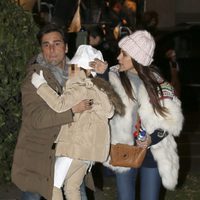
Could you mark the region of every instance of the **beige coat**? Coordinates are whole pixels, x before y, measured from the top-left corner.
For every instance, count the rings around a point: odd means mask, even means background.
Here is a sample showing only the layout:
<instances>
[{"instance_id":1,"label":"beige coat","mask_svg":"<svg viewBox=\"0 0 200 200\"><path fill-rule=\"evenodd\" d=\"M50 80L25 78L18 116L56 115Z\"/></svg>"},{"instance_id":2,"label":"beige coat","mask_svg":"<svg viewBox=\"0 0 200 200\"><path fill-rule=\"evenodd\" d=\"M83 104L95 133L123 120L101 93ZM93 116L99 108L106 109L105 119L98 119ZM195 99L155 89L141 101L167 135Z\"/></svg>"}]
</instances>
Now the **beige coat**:
<instances>
[{"instance_id":1,"label":"beige coat","mask_svg":"<svg viewBox=\"0 0 200 200\"><path fill-rule=\"evenodd\" d=\"M91 80L85 77L85 74L82 70L80 77L69 79L66 83L64 90L63 95L59 96L46 84L41 85L38 90L37 93L46 101L49 106L57 112L63 112L75 105L79 102L84 99L93 99L94 104L92 109L84 112L80 114L75 114L74 122L69 125L63 125L61 129L60 133L56 141L56 155L61 156L65 156L77 159L96 161L102 162L106 160L108 156L110 145L110 136L109 131L108 118L112 117L114 113L114 106L110 102L105 92L97 88L97 86L92 83Z\"/></svg>"},{"instance_id":2,"label":"beige coat","mask_svg":"<svg viewBox=\"0 0 200 200\"><path fill-rule=\"evenodd\" d=\"M61 93L62 89L52 73L47 69L37 64L30 66L30 67L21 88L22 96L22 104L23 108L21 129L19 134L17 144L15 149L13 162L12 169L12 182L16 184L22 191L36 192L40 194L47 199L51 199L53 184L54 161L55 155L55 151L53 147L53 143L57 137L61 127L61 125L66 124L73 121L71 111L67 111L62 113L57 113L54 111L37 95L36 90L31 83L31 77L34 70L38 72L42 69L44 72L44 76L48 83L56 92Z\"/></svg>"}]
</instances>

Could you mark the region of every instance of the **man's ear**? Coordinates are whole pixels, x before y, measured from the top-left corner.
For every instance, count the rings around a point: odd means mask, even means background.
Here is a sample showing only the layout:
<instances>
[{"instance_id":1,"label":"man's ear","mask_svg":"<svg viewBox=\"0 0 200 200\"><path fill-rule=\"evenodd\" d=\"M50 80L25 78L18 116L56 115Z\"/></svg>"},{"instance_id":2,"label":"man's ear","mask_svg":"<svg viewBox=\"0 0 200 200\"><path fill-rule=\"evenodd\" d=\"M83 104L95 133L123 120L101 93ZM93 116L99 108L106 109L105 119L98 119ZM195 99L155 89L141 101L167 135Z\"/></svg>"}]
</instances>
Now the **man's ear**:
<instances>
[{"instance_id":1,"label":"man's ear","mask_svg":"<svg viewBox=\"0 0 200 200\"><path fill-rule=\"evenodd\" d=\"M66 44L65 51L65 53L68 53L68 44Z\"/></svg>"}]
</instances>

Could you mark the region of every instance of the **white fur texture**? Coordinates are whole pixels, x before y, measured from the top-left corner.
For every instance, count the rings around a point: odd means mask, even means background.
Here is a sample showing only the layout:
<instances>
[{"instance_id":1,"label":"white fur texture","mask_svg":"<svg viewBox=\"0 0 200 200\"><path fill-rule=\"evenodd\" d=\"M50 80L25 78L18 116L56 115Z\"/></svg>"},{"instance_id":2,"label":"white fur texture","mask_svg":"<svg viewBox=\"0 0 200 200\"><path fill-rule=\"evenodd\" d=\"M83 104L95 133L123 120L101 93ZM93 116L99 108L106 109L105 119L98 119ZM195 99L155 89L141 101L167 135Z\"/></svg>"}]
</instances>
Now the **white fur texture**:
<instances>
[{"instance_id":1,"label":"white fur texture","mask_svg":"<svg viewBox=\"0 0 200 200\"><path fill-rule=\"evenodd\" d=\"M170 99L166 99L162 100L163 105L168 109L168 113L166 117L162 117L160 114L155 114L151 105L149 99L147 92L142 84L139 89L138 98L139 103L140 101L140 107L138 111L142 122L142 126L146 129L147 133L151 134L156 129L160 128L166 131L168 131L169 135L167 137L157 144L152 146L151 150L155 160L157 161L158 165L159 172L162 179L163 184L167 189L172 190L174 189L177 183L178 178L179 162L179 158L177 152L177 145L175 141L173 136L179 136L182 129L184 119L181 108L181 104L179 100L175 99L174 101Z\"/></svg>"},{"instance_id":2,"label":"white fur texture","mask_svg":"<svg viewBox=\"0 0 200 200\"><path fill-rule=\"evenodd\" d=\"M121 143L132 145L134 142L133 137L133 133L135 130L135 126L137 119L138 102L130 100L127 96L119 79L118 73L112 70L111 68L111 72L109 74L109 78L110 82L121 98L126 107L126 111L125 116L122 116L116 115L110 120L111 136L111 142L112 144ZM104 163L104 165L115 171L119 172L123 172L128 170L131 168L125 167L115 167L109 164L109 162L110 158L108 158L107 162ZM135 82L139 81L139 83L136 83L132 84L133 89L135 94L137 89L135 85L141 84L140 83L141 81L135 75Z\"/></svg>"}]
</instances>

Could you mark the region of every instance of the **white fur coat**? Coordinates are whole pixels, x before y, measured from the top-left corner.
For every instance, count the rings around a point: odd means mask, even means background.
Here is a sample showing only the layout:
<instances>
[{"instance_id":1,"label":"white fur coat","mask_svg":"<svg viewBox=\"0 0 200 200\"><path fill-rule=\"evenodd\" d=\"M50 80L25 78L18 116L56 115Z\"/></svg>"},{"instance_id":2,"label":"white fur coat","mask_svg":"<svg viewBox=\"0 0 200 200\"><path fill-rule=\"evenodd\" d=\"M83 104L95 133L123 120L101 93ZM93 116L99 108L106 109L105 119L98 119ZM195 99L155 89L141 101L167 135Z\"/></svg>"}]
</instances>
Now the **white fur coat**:
<instances>
[{"instance_id":1,"label":"white fur coat","mask_svg":"<svg viewBox=\"0 0 200 200\"><path fill-rule=\"evenodd\" d=\"M122 98L123 102L126 106L126 114L122 117L115 115L110 122L111 130L111 143L113 144L120 143L133 144L133 133L135 128L133 124L137 124L136 123L137 110L142 121L142 125L146 130L148 134L153 133L156 129L160 128L164 130L169 132L169 135L160 142L155 145L151 146L151 151L155 160L157 161L159 171L164 187L170 190L173 190L177 184L179 167L179 158L177 152L177 145L174 139L174 136L178 136L182 128L184 119L182 114L181 105L180 101L174 96L173 99L163 99L162 102L163 105L168 108L168 112L167 117L164 118L158 114L156 115L153 110L152 106L149 101L149 97L143 83L138 76L130 73L127 74L131 82L134 91L134 95L138 101L133 102L128 99L120 82L116 68L112 68L109 74L110 81L116 91ZM114 170L120 172L124 171L130 168L119 167L115 167L110 165L108 160L104 165Z\"/></svg>"}]
</instances>

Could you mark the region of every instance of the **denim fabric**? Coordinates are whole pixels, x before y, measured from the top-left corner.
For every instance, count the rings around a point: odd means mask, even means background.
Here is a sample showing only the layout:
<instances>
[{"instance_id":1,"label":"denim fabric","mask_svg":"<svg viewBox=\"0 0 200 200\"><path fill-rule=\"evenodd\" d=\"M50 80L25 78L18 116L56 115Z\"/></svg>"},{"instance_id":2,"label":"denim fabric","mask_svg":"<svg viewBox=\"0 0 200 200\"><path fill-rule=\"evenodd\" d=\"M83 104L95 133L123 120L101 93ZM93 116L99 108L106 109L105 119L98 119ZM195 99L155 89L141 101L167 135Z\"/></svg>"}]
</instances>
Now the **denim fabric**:
<instances>
[{"instance_id":1,"label":"denim fabric","mask_svg":"<svg viewBox=\"0 0 200 200\"><path fill-rule=\"evenodd\" d=\"M135 200L135 191L136 185L137 169L133 169L133 167L131 170L121 173L116 173L117 192L118 200Z\"/></svg>"},{"instance_id":2,"label":"denim fabric","mask_svg":"<svg viewBox=\"0 0 200 200\"><path fill-rule=\"evenodd\" d=\"M41 196L40 195L36 193L26 192L22 192L22 195L21 200L40 200Z\"/></svg>"},{"instance_id":3,"label":"denim fabric","mask_svg":"<svg viewBox=\"0 0 200 200\"><path fill-rule=\"evenodd\" d=\"M139 172L140 192L140 200L159 200L159 197L161 185L161 179L158 170L158 168L150 168L142 167L139 169L132 169L124 173L116 173L116 177L117 189L118 200L135 200L136 198L136 183L137 175Z\"/></svg>"},{"instance_id":4,"label":"denim fabric","mask_svg":"<svg viewBox=\"0 0 200 200\"><path fill-rule=\"evenodd\" d=\"M159 197L161 185L161 179L158 170L158 168L150 168L142 167L140 170L140 199L143 200L159 200Z\"/></svg>"}]
</instances>

